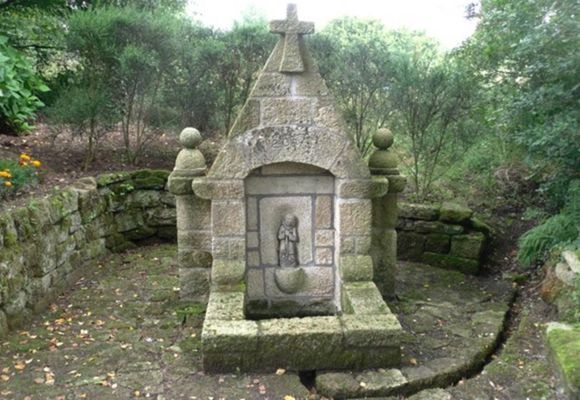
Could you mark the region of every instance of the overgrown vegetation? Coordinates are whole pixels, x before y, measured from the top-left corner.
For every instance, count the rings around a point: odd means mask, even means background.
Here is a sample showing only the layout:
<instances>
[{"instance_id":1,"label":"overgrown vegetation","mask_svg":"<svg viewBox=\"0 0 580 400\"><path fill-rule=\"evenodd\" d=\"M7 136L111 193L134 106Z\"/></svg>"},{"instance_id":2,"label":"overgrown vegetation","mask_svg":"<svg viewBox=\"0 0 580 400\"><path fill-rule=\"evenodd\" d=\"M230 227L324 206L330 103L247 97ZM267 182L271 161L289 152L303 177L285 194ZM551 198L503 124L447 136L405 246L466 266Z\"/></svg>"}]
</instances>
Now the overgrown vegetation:
<instances>
[{"instance_id":1,"label":"overgrown vegetation","mask_svg":"<svg viewBox=\"0 0 580 400\"><path fill-rule=\"evenodd\" d=\"M347 17L334 21L307 39L346 121L350 135L365 157L373 152L371 137L378 128L390 128L396 136L395 150L401 159L400 168L410 179L407 196L418 201L438 201L460 197L477 206L490 209L502 202L538 210L534 215L540 225L521 238L520 260L526 264L538 264L549 251L566 246L577 246L578 218L575 206L580 167L580 103L580 52L580 29L574 0L529 0L524 3L499 0L484 0L468 8L470 17L478 20L476 32L460 47L447 53L423 33L388 29L379 21ZM83 138L86 145L85 169L89 167L106 135L114 130L123 133L126 162L137 163L148 143L160 134L179 131L183 126L195 126L207 136L223 137L229 130L277 38L268 32L265 19L248 13L229 30L220 32L184 15L185 0L143 1L131 0L51 1L0 1L0 110L5 132L27 130L43 101L49 106L43 112L57 132L68 132Z\"/></svg>"},{"instance_id":2,"label":"overgrown vegetation","mask_svg":"<svg viewBox=\"0 0 580 400\"><path fill-rule=\"evenodd\" d=\"M0 35L0 129L8 130L18 132L26 131L30 129L29 121L33 118L37 109L44 105L37 95L42 92L50 90L35 73L33 64L26 56L9 45L7 37Z\"/></svg>"},{"instance_id":3,"label":"overgrown vegetation","mask_svg":"<svg viewBox=\"0 0 580 400\"><path fill-rule=\"evenodd\" d=\"M524 265L530 265L543 261L552 250L562 250L567 247L580 248L580 181L573 181L570 186L566 204L559 213L548 218L542 223L529 231L522 236L520 240L520 248L518 257Z\"/></svg>"}]
</instances>

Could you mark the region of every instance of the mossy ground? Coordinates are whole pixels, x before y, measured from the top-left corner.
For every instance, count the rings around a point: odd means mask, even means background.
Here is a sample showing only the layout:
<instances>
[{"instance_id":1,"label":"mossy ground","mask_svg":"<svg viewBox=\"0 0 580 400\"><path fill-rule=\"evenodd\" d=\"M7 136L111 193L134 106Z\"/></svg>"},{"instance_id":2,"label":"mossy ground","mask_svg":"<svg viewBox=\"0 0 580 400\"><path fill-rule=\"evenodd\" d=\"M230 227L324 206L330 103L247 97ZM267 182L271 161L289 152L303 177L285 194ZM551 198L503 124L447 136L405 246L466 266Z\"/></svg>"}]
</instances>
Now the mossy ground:
<instances>
[{"instance_id":1,"label":"mossy ground","mask_svg":"<svg viewBox=\"0 0 580 400\"><path fill-rule=\"evenodd\" d=\"M175 245L160 245L105 258L86 270L91 272L75 284L73 290L61 297L25 330L17 331L0 340L0 399L125 399L145 397L163 399L205 399L214 395L230 399L266 399L278 394L298 396L307 392L296 375L222 375L206 376L201 370L201 329L206 305L180 302Z\"/></svg>"},{"instance_id":2,"label":"mossy ground","mask_svg":"<svg viewBox=\"0 0 580 400\"><path fill-rule=\"evenodd\" d=\"M14 332L0 340L0 399L127 399L143 397L161 399L282 399L287 395L300 399L322 399L302 385L298 376L290 373L206 375L201 368L201 331L205 310L205 305L180 302L175 245L158 245L110 256L87 268L88 273L24 330ZM512 292L505 284L415 264L404 264L399 274L397 294L400 300L389 304L398 314L407 333L404 339L403 373L422 366L433 369L455 365L459 362L484 363L483 355L492 353L496 335L500 331ZM559 383L548 360L541 340L542 320L532 311L496 358L477 376L445 390L457 399L495 398L502 399L559 399Z\"/></svg>"}]
</instances>

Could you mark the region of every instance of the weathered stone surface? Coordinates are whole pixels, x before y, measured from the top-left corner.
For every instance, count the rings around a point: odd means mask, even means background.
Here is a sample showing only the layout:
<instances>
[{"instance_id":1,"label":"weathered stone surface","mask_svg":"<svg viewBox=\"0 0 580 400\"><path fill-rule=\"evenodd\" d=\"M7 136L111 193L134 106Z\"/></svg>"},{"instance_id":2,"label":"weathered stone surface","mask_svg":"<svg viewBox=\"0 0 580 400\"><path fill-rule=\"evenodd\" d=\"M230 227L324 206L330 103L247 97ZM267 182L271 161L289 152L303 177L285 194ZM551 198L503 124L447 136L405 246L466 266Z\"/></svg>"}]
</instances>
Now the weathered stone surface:
<instances>
[{"instance_id":1,"label":"weathered stone surface","mask_svg":"<svg viewBox=\"0 0 580 400\"><path fill-rule=\"evenodd\" d=\"M339 318L343 326L345 341L348 346L361 347L399 347L402 328L394 314L388 313L382 314L370 314L366 315L346 314Z\"/></svg>"},{"instance_id":2,"label":"weathered stone surface","mask_svg":"<svg viewBox=\"0 0 580 400\"><path fill-rule=\"evenodd\" d=\"M312 165L302 164L294 162L282 162L266 165L260 168L261 175L327 175L329 172L325 170Z\"/></svg>"},{"instance_id":3,"label":"weathered stone surface","mask_svg":"<svg viewBox=\"0 0 580 400\"><path fill-rule=\"evenodd\" d=\"M332 227L333 209L333 201L332 197L328 196L319 196L316 198L315 209L315 225L316 229L327 229Z\"/></svg>"},{"instance_id":4,"label":"weathered stone surface","mask_svg":"<svg viewBox=\"0 0 580 400\"><path fill-rule=\"evenodd\" d=\"M474 233L466 235L457 235L452 237L451 242L451 249L450 254L453 256L468 258L478 260L481 256L483 249L485 240L485 236L481 233Z\"/></svg>"},{"instance_id":5,"label":"weathered stone surface","mask_svg":"<svg viewBox=\"0 0 580 400\"><path fill-rule=\"evenodd\" d=\"M460 271L464 273L472 274L476 274L479 270L479 262L476 260L459 257L448 255L444 255L435 253L425 252L422 257L422 261L430 265L434 266L448 269L452 269Z\"/></svg>"},{"instance_id":6,"label":"weathered stone surface","mask_svg":"<svg viewBox=\"0 0 580 400\"><path fill-rule=\"evenodd\" d=\"M399 213L400 217L405 218L421 220L432 221L439 219L439 207L435 205L415 204L402 202L399 206Z\"/></svg>"},{"instance_id":7,"label":"weathered stone surface","mask_svg":"<svg viewBox=\"0 0 580 400\"><path fill-rule=\"evenodd\" d=\"M387 176L389 183L389 194L396 194L401 193L403 192L405 188L407 183L407 179L405 176L397 175L392 175L388 174Z\"/></svg>"},{"instance_id":8,"label":"weathered stone surface","mask_svg":"<svg viewBox=\"0 0 580 400\"><path fill-rule=\"evenodd\" d=\"M279 97L283 97L290 94L290 85L291 77L288 75L277 73L261 73L253 89L252 90L251 97L270 97L274 96ZM241 116L245 113L242 111Z\"/></svg>"},{"instance_id":9,"label":"weathered stone surface","mask_svg":"<svg viewBox=\"0 0 580 400\"><path fill-rule=\"evenodd\" d=\"M247 213L247 230L258 230L258 210L257 199L253 197L249 197L246 199Z\"/></svg>"},{"instance_id":10,"label":"weathered stone surface","mask_svg":"<svg viewBox=\"0 0 580 400\"><path fill-rule=\"evenodd\" d=\"M383 229L388 228L393 228L397 225L399 209L398 206L398 195L394 194L387 194L379 198L372 199L372 221L373 227L378 227Z\"/></svg>"},{"instance_id":11,"label":"weathered stone surface","mask_svg":"<svg viewBox=\"0 0 580 400\"><path fill-rule=\"evenodd\" d=\"M241 236L245 235L245 210L243 201L225 200L227 201L212 201L212 213L211 211L212 219L213 234L217 236Z\"/></svg>"},{"instance_id":12,"label":"weathered stone surface","mask_svg":"<svg viewBox=\"0 0 580 400\"><path fill-rule=\"evenodd\" d=\"M271 176L252 176L245 180L247 195L263 195L294 194L333 194L334 190L333 183L334 179L330 176Z\"/></svg>"},{"instance_id":13,"label":"weathered stone surface","mask_svg":"<svg viewBox=\"0 0 580 400\"><path fill-rule=\"evenodd\" d=\"M451 400L454 398L446 390L440 389L428 389L409 397L409 400Z\"/></svg>"},{"instance_id":14,"label":"weathered stone surface","mask_svg":"<svg viewBox=\"0 0 580 400\"><path fill-rule=\"evenodd\" d=\"M325 372L316 375L316 387L318 392L323 395L331 398L335 398L339 399L347 396L356 396L360 388L360 382L356 380L354 376L350 373L330 372Z\"/></svg>"},{"instance_id":15,"label":"weathered stone surface","mask_svg":"<svg viewBox=\"0 0 580 400\"><path fill-rule=\"evenodd\" d=\"M260 101L250 98L243 107L240 113L236 119L230 131L228 136L231 137L241 134L260 125Z\"/></svg>"},{"instance_id":16,"label":"weathered stone surface","mask_svg":"<svg viewBox=\"0 0 580 400\"><path fill-rule=\"evenodd\" d=\"M340 224L339 228L341 232L341 235L368 235L370 234L372 210L371 209L371 200L356 199L358 200L343 200L339 202Z\"/></svg>"},{"instance_id":17,"label":"weathered stone surface","mask_svg":"<svg viewBox=\"0 0 580 400\"><path fill-rule=\"evenodd\" d=\"M223 320L225 321L244 320L244 293L240 291L230 291L228 292L212 291L209 297L206 313L206 320Z\"/></svg>"},{"instance_id":18,"label":"weathered stone surface","mask_svg":"<svg viewBox=\"0 0 580 400\"><path fill-rule=\"evenodd\" d=\"M392 297L395 292L395 273L397 261L397 232L393 229L381 230L375 228L372 235L371 248L369 253L373 260L373 280L383 296Z\"/></svg>"},{"instance_id":19,"label":"weathered stone surface","mask_svg":"<svg viewBox=\"0 0 580 400\"><path fill-rule=\"evenodd\" d=\"M343 284L343 311L348 314L353 314L362 315L369 314L378 315L390 312L388 307L384 302L380 293L374 283L370 282L353 282Z\"/></svg>"},{"instance_id":20,"label":"weathered stone surface","mask_svg":"<svg viewBox=\"0 0 580 400\"><path fill-rule=\"evenodd\" d=\"M308 296L313 298L317 297L332 296L335 287L334 270L328 266L321 266L319 267L308 267L304 268L304 273L306 274L305 283L298 294L302 296ZM275 268L267 268L265 271L266 295L271 298L288 298L289 296L280 290L276 284L274 278ZM304 299L299 302L306 305L310 300ZM316 298L311 301L315 302Z\"/></svg>"},{"instance_id":21,"label":"weathered stone surface","mask_svg":"<svg viewBox=\"0 0 580 400\"><path fill-rule=\"evenodd\" d=\"M380 197L384 195L388 192L388 180L383 177L375 177L370 180L338 180L336 184L337 186L337 195L342 198L369 198Z\"/></svg>"},{"instance_id":22,"label":"weathered stone surface","mask_svg":"<svg viewBox=\"0 0 580 400\"><path fill-rule=\"evenodd\" d=\"M242 199L244 196L244 181L240 180L212 180L204 178L195 178L192 182L192 188L195 195L203 199L225 200L232 199Z\"/></svg>"},{"instance_id":23,"label":"weathered stone surface","mask_svg":"<svg viewBox=\"0 0 580 400\"><path fill-rule=\"evenodd\" d=\"M441 204L440 213L440 217L439 217L442 221L451 222L461 223L465 221L470 219L473 214L473 211L467 207L459 204L449 202L445 202Z\"/></svg>"},{"instance_id":24,"label":"weathered stone surface","mask_svg":"<svg viewBox=\"0 0 580 400\"><path fill-rule=\"evenodd\" d=\"M242 320L233 321L208 319L204 323L202 335L203 350L204 354L209 353L223 353L256 352L258 344L258 323L254 321Z\"/></svg>"},{"instance_id":25,"label":"weathered stone surface","mask_svg":"<svg viewBox=\"0 0 580 400\"><path fill-rule=\"evenodd\" d=\"M258 268L247 268L245 280L247 289L247 294L248 298L252 300L259 299L266 299L265 286L264 273L264 269Z\"/></svg>"},{"instance_id":26,"label":"weathered stone surface","mask_svg":"<svg viewBox=\"0 0 580 400\"><path fill-rule=\"evenodd\" d=\"M330 229L331 230L316 230L315 233L315 246L330 247L334 246L334 241L335 231Z\"/></svg>"},{"instance_id":27,"label":"weathered stone surface","mask_svg":"<svg viewBox=\"0 0 580 400\"><path fill-rule=\"evenodd\" d=\"M175 171L187 171L191 170L193 171L202 170L206 168L206 161L202 153L197 149L193 149L183 148L178 154L175 164ZM176 190L175 183L170 183L170 187ZM174 180L178 176L170 176L170 182Z\"/></svg>"},{"instance_id":28,"label":"weathered stone surface","mask_svg":"<svg viewBox=\"0 0 580 400\"><path fill-rule=\"evenodd\" d=\"M237 285L243 282L243 278L245 269L245 263L240 260L236 260L214 259L211 271L211 278L212 284L221 285Z\"/></svg>"},{"instance_id":29,"label":"weathered stone surface","mask_svg":"<svg viewBox=\"0 0 580 400\"><path fill-rule=\"evenodd\" d=\"M466 230L460 225L447 224L439 221L417 221L413 223L413 230L418 233L442 233L451 235L455 235L463 233Z\"/></svg>"},{"instance_id":30,"label":"weathered stone surface","mask_svg":"<svg viewBox=\"0 0 580 400\"><path fill-rule=\"evenodd\" d=\"M210 270L207 268L180 268L179 271L180 296L182 300L197 301L205 301L209 295L210 281Z\"/></svg>"},{"instance_id":31,"label":"weathered stone surface","mask_svg":"<svg viewBox=\"0 0 580 400\"><path fill-rule=\"evenodd\" d=\"M372 281L373 277L373 262L370 256L362 256L358 255L356 256L344 255L340 257L339 264L339 269L343 282L351 282Z\"/></svg>"},{"instance_id":32,"label":"weathered stone surface","mask_svg":"<svg viewBox=\"0 0 580 400\"><path fill-rule=\"evenodd\" d=\"M580 365L578 361L580 358L580 327L566 324L552 322L547 326L546 333L547 342L550 349L551 355L566 385L566 389L571 399L580 397Z\"/></svg>"},{"instance_id":33,"label":"weathered stone surface","mask_svg":"<svg viewBox=\"0 0 580 400\"><path fill-rule=\"evenodd\" d=\"M443 234L430 234L426 236L425 251L437 253L445 254L449 253L451 240L449 235ZM454 236L457 238L458 236Z\"/></svg>"},{"instance_id":34,"label":"weathered stone surface","mask_svg":"<svg viewBox=\"0 0 580 400\"><path fill-rule=\"evenodd\" d=\"M290 98L286 99L266 99L261 101L262 120L261 121L263 125L277 125L300 124L312 124L314 116L314 111L315 103L312 99L304 98Z\"/></svg>"},{"instance_id":35,"label":"weathered stone surface","mask_svg":"<svg viewBox=\"0 0 580 400\"><path fill-rule=\"evenodd\" d=\"M207 175L212 178L231 179L244 178L253 170L264 165L289 161L312 165L329 171L337 178L365 178L371 175L354 148L348 144L349 138L339 136L334 132L324 128L290 125L271 127L255 128L235 137L231 138L219 154ZM247 148L260 148L264 151L248 153Z\"/></svg>"},{"instance_id":36,"label":"weathered stone surface","mask_svg":"<svg viewBox=\"0 0 580 400\"><path fill-rule=\"evenodd\" d=\"M334 261L334 252L332 248L316 248L315 251L315 264L318 265L333 265Z\"/></svg>"},{"instance_id":37,"label":"weathered stone surface","mask_svg":"<svg viewBox=\"0 0 580 400\"><path fill-rule=\"evenodd\" d=\"M400 259L415 261L421 261L426 239L425 235L421 235L416 233L401 231L403 232L398 232L397 239L397 249L398 255Z\"/></svg>"},{"instance_id":38,"label":"weathered stone surface","mask_svg":"<svg viewBox=\"0 0 580 400\"><path fill-rule=\"evenodd\" d=\"M277 368L290 366L294 369L298 369L312 367L317 368L321 366L328 365L328 361L324 359L337 351L342 345L342 329L337 317L307 317L303 318L277 319L258 321L260 334L258 345L261 350L263 367Z\"/></svg>"}]
</instances>

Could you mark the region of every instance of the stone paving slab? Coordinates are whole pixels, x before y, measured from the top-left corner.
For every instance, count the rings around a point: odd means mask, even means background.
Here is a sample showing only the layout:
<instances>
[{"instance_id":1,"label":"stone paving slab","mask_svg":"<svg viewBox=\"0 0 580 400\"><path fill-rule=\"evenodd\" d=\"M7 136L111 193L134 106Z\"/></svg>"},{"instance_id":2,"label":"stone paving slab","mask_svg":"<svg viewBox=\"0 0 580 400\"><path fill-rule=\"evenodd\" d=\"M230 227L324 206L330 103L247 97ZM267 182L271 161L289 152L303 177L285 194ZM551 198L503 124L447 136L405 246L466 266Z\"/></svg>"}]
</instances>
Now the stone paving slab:
<instances>
[{"instance_id":1,"label":"stone paving slab","mask_svg":"<svg viewBox=\"0 0 580 400\"><path fill-rule=\"evenodd\" d=\"M179 303L179 282L175 245L164 245L150 247L104 259L87 269L88 274L78 282L70 293L61 297L43 314L24 330L13 332L0 340L0 399L124 399L139 398L168 399L279 399L290 396L296 399L307 398L309 392L295 373L252 375L233 374L221 375L205 375L201 369L201 330L205 305Z\"/></svg>"},{"instance_id":2,"label":"stone paving slab","mask_svg":"<svg viewBox=\"0 0 580 400\"><path fill-rule=\"evenodd\" d=\"M400 370L380 370L346 373L319 373L316 379L316 386L320 394L335 398L350 398L413 393L424 388L450 385L481 367L489 355L493 352L500 337L513 295L513 289L505 282L489 281L451 271L443 270L413 263L401 263L397 272L397 300L388 304L397 315L405 333L402 339L402 364ZM394 375L401 378L393 379Z\"/></svg>"},{"instance_id":3,"label":"stone paving slab","mask_svg":"<svg viewBox=\"0 0 580 400\"><path fill-rule=\"evenodd\" d=\"M307 389L296 374L283 371L260 374L207 374L202 371L200 336L206 305L179 302L176 248L172 244L149 247L104 259L87 269L88 274L24 330L14 332L0 340L0 399L129 399L133 398L214 400L221 399L325 399L328 394L338 398L364 398L368 396L393 400L401 397L387 397L419 392L409 398L414 400L437 399L451 400L482 399L564 399L542 346L543 320L534 313L541 305L533 304L499 356L486 366L484 372L471 379L460 380L462 376L475 372L494 348L513 294L511 288L500 282L483 280L453 272L407 263L400 265L397 299L388 305L397 313L406 333L403 339L403 363L399 369L381 369L348 373L318 373L315 388ZM444 389L422 389L445 386L460 381L457 385Z\"/></svg>"}]
</instances>

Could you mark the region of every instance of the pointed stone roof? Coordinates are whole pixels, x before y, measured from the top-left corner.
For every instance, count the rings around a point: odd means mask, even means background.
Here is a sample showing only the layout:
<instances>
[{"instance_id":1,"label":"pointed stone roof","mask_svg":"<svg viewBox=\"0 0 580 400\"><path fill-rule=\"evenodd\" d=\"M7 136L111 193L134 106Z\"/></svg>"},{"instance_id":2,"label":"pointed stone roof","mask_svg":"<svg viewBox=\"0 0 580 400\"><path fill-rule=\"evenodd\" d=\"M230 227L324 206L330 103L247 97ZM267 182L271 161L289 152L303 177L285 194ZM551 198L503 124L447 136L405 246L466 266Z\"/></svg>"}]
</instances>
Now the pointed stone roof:
<instances>
[{"instance_id":1,"label":"pointed stone roof","mask_svg":"<svg viewBox=\"0 0 580 400\"><path fill-rule=\"evenodd\" d=\"M209 172L207 177L220 178L243 178L254 168L271 163L290 161L315 165L328 170L338 177L365 178L369 176L368 168L353 143L346 130L346 126L334 104L327 87L304 41L303 35L315 32L313 23L298 21L296 5L288 4L287 20L278 20L270 22L270 31L281 36L265 65L228 135L228 140Z\"/></svg>"}]
</instances>

